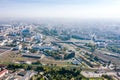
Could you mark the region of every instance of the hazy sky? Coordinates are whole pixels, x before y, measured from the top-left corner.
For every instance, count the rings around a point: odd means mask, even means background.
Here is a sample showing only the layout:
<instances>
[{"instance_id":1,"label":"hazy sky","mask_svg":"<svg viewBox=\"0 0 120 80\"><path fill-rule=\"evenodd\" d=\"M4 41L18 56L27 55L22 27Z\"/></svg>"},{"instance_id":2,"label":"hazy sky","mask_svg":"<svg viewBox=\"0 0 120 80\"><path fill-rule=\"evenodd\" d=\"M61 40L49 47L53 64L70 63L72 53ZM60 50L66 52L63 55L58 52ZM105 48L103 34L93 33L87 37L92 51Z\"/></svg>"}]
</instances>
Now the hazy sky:
<instances>
[{"instance_id":1,"label":"hazy sky","mask_svg":"<svg viewBox=\"0 0 120 80\"><path fill-rule=\"evenodd\" d=\"M22 17L29 18L46 17L55 18L120 18L120 0L0 0L0 18L15 17L24 18Z\"/></svg>"}]
</instances>

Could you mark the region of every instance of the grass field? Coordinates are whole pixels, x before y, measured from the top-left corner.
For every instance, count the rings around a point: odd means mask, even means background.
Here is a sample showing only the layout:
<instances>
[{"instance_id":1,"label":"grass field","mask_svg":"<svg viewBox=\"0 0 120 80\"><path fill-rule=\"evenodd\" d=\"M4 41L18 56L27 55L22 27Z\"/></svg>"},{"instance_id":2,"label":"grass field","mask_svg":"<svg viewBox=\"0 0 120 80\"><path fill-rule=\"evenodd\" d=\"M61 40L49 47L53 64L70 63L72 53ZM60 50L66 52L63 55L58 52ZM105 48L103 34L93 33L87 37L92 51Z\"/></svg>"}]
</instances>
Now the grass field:
<instances>
[{"instance_id":1,"label":"grass field","mask_svg":"<svg viewBox=\"0 0 120 80\"><path fill-rule=\"evenodd\" d=\"M11 63L19 61L37 61L35 59L25 58L20 55L22 54L17 54L16 52L8 51L6 52L0 56L0 63L3 64L7 63L5 64L10 63Z\"/></svg>"}]
</instances>

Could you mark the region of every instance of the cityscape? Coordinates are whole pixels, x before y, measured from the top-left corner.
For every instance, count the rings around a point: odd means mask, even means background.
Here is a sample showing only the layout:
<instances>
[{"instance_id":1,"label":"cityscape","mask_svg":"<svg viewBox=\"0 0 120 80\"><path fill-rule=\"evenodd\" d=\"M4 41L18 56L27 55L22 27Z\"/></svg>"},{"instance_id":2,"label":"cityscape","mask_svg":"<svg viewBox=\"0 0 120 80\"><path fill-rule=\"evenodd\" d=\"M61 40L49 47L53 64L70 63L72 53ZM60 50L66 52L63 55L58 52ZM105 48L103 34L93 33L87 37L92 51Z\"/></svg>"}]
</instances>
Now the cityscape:
<instances>
[{"instance_id":1,"label":"cityscape","mask_svg":"<svg viewBox=\"0 0 120 80\"><path fill-rule=\"evenodd\" d=\"M94 0L92 3L87 0L83 1L84 0L66 1L62 0L58 2L54 0L29 0L20 0L22 1L16 0L1 0L1 6L4 6L0 10L2 11L0 14L0 80L120 80L120 26L119 15L120 17L119 11L112 9L115 8L110 6L118 6L116 9L120 9L119 5L120 1L118 0L114 1L114 0L106 0L106 2L103 0L97 2ZM78 15L81 10L80 7L82 6L76 6L78 7L75 11L73 6L77 5L90 5L97 6L105 5L109 6L109 7L104 9L101 7L100 10L106 11L106 12L97 14L95 11L97 12L97 7L93 12L89 7L79 15ZM63 9L63 14L61 10L63 5L67 7ZM66 15L69 11L70 7L72 9L70 14ZM110 12L109 9L110 7L112 12L106 16L106 14ZM40 7L41 11L35 12ZM85 15L91 12L91 15L87 16ZM112 5L107 5L107 1L111 4ZM52 7L58 5L56 9ZM53 12L47 12L53 9ZM96 15L94 17L91 11ZM60 7L59 10L57 10L58 6ZM34 13L41 13L39 15ZM19 5L23 5L20 8ZM10 11L8 9L14 9ZM76 13L72 13L73 10ZM76 15L77 11L79 13ZM44 7L47 6L47 10L46 7ZM7 5L4 4L9 4ZM27 10L30 9L32 10Z\"/></svg>"}]
</instances>

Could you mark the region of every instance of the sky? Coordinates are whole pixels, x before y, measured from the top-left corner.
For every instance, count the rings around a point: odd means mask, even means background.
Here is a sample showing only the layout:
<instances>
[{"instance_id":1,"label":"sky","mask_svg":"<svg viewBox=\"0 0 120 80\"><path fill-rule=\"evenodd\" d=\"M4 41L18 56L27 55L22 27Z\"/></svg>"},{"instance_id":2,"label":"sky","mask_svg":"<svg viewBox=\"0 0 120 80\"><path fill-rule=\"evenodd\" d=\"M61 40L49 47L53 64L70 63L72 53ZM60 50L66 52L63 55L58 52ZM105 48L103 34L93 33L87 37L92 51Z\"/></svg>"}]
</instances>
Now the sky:
<instances>
[{"instance_id":1,"label":"sky","mask_svg":"<svg viewBox=\"0 0 120 80\"><path fill-rule=\"evenodd\" d=\"M80 19L85 18L105 18L109 19L116 18L120 18L120 0L0 0L0 18L42 18L40 17L45 18L43 17L48 18L82 18Z\"/></svg>"}]
</instances>

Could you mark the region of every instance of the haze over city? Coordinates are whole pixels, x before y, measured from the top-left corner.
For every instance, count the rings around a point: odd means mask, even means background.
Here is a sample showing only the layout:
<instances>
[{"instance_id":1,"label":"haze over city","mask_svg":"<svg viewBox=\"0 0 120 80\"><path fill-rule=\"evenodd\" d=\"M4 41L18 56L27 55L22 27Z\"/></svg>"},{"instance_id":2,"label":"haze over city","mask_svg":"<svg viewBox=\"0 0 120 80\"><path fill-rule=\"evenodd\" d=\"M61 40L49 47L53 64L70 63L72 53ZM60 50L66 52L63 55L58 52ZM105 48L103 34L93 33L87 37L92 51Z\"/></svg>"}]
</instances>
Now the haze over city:
<instances>
[{"instance_id":1,"label":"haze over city","mask_svg":"<svg viewBox=\"0 0 120 80\"><path fill-rule=\"evenodd\" d=\"M119 19L120 17L120 0L0 0L0 18L42 18L40 17L45 18L75 18L84 19L88 18L103 19Z\"/></svg>"},{"instance_id":2,"label":"haze over city","mask_svg":"<svg viewBox=\"0 0 120 80\"><path fill-rule=\"evenodd\" d=\"M120 0L0 0L0 80L120 80Z\"/></svg>"}]
</instances>

